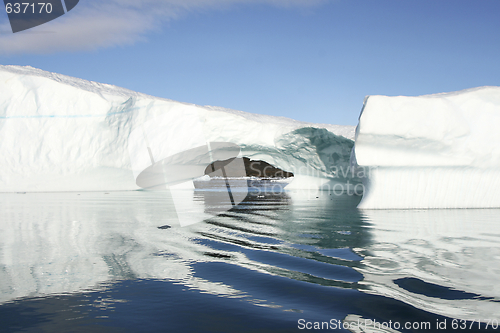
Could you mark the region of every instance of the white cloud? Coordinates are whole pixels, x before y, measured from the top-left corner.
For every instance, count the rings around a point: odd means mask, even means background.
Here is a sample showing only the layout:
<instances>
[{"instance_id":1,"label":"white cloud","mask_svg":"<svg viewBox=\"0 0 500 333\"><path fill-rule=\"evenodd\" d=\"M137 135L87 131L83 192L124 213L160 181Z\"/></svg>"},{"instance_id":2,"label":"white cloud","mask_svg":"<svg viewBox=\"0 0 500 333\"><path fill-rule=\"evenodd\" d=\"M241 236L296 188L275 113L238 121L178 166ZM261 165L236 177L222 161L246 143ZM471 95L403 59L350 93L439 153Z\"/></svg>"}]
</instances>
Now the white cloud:
<instances>
[{"instance_id":1,"label":"white cloud","mask_svg":"<svg viewBox=\"0 0 500 333\"><path fill-rule=\"evenodd\" d=\"M6 54L51 53L61 51L69 51L90 50L100 48L131 44L144 38L145 34L154 30L160 30L165 22L186 15L193 11L229 8L234 5L256 3L287 7L306 6L314 6L327 0L105 0L82 0L74 9L64 16L42 25L16 34L6 33L11 30L9 23L0 24L0 53Z\"/></svg>"}]
</instances>

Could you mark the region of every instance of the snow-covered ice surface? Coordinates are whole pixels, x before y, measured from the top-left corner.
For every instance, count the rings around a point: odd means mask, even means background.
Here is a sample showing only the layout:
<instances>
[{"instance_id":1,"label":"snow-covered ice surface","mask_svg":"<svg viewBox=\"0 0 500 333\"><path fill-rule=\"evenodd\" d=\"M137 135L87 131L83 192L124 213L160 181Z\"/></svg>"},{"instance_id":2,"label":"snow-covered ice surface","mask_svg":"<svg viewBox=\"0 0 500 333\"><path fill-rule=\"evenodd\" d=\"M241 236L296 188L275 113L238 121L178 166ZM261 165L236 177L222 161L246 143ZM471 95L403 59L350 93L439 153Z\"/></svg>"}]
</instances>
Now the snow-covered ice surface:
<instances>
[{"instance_id":1,"label":"snow-covered ice surface","mask_svg":"<svg viewBox=\"0 0 500 333\"><path fill-rule=\"evenodd\" d=\"M216 107L201 106L153 97L121 88L43 71L32 67L0 66L0 192L87 191L137 190L136 177L153 159L157 161L170 154L190 148L201 142L231 142L241 147L241 156L263 160L296 175L291 187L317 187L326 182L339 178L335 172L340 168L348 168L355 127L305 123L286 118L253 114ZM145 149L141 154L129 147L139 147L142 143L134 139L140 132L150 139L151 157Z\"/></svg>"},{"instance_id":2,"label":"snow-covered ice surface","mask_svg":"<svg viewBox=\"0 0 500 333\"><path fill-rule=\"evenodd\" d=\"M500 208L500 87L482 87L457 92L411 97L368 96L365 101L356 132L353 162L360 166L367 176L364 180L364 195L359 207L369 209L442 208Z\"/></svg>"}]
</instances>

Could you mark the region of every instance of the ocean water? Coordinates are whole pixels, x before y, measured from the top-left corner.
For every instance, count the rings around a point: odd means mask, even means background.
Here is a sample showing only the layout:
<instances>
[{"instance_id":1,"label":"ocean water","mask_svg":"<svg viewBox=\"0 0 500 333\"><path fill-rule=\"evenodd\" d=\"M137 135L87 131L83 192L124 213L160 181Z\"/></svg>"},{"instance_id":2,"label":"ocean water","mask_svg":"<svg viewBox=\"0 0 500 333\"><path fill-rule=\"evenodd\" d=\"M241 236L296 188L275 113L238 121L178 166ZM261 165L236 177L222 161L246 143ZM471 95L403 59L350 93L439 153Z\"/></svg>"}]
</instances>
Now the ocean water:
<instances>
[{"instance_id":1,"label":"ocean water","mask_svg":"<svg viewBox=\"0 0 500 333\"><path fill-rule=\"evenodd\" d=\"M101 193L38 193L0 194L0 332L383 332L475 332L500 331L500 239L499 210L432 210L362 211L355 208L361 197L327 192L282 191L250 194L245 201L233 209L187 227L175 226L171 200L162 192L137 191ZM211 208L206 196L196 191L192 199Z\"/></svg>"}]
</instances>

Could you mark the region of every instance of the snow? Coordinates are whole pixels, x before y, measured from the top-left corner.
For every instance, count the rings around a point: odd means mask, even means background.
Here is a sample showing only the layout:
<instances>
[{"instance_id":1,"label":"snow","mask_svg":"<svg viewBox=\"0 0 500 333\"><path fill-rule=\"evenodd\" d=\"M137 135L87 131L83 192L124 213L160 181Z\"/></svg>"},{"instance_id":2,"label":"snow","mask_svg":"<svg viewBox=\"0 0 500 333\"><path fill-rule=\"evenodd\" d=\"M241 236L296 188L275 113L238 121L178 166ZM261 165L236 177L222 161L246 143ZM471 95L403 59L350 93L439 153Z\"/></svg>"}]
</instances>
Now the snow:
<instances>
[{"instance_id":1,"label":"snow","mask_svg":"<svg viewBox=\"0 0 500 333\"><path fill-rule=\"evenodd\" d=\"M240 156L263 160L286 171L293 172L297 181L292 187L317 186L300 180L302 176L315 178L318 183L325 183L336 177L335 170L349 167L349 156L353 145L354 127L306 123L286 118L253 114L216 107L194 105L150 96L114 86L84 80L44 71L30 67L0 66L0 192L91 191L120 191L141 189L135 182L140 173L151 164L193 148L206 146L213 142L229 142L241 147ZM186 181L204 175L191 173Z\"/></svg>"},{"instance_id":2,"label":"snow","mask_svg":"<svg viewBox=\"0 0 500 333\"><path fill-rule=\"evenodd\" d=\"M366 98L356 131L355 145L351 161L365 171L364 188L364 195L359 207L369 209L442 208L487 208L500 207L500 130L500 87L482 87L457 92L411 97L370 96Z\"/></svg>"}]
</instances>

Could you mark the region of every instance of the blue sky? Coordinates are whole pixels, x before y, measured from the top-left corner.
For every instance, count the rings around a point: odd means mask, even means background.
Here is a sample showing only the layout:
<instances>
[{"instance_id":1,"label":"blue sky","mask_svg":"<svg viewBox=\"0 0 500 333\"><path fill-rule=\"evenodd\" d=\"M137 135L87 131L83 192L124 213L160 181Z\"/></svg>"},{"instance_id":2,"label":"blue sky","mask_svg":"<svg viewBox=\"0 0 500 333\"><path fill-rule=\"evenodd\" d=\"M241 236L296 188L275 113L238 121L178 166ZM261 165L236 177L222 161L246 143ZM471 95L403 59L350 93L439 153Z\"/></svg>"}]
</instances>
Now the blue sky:
<instances>
[{"instance_id":1,"label":"blue sky","mask_svg":"<svg viewBox=\"0 0 500 333\"><path fill-rule=\"evenodd\" d=\"M249 112L282 116L310 122L356 125L365 95L418 95L451 91L486 85L500 85L500 1L424 0L209 0L80 0L79 5L63 17L24 32L12 34L6 14L0 15L0 65L28 65L50 71L124 87L152 95L195 104L220 106Z\"/></svg>"}]
</instances>

